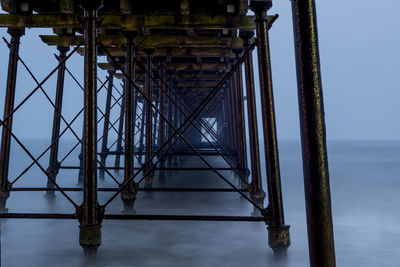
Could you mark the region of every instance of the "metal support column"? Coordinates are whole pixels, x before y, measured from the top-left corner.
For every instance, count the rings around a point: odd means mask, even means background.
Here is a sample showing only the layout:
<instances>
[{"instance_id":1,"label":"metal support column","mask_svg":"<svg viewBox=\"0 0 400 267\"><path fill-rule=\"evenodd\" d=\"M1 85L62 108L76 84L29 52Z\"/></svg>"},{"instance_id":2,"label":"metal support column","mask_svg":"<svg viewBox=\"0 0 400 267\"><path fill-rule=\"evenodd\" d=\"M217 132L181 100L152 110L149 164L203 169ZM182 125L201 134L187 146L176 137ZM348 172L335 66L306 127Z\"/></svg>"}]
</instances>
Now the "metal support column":
<instances>
[{"instance_id":1,"label":"metal support column","mask_svg":"<svg viewBox=\"0 0 400 267\"><path fill-rule=\"evenodd\" d=\"M237 95L236 82L236 76L233 74L231 77L230 82L230 86L232 101L233 115L234 119L234 123L232 126L234 129L234 145L235 143L233 154L235 158L236 162L234 163L238 164L239 163L238 158L239 158L240 146L239 148L238 125L239 118L238 109L238 103L237 105L238 99Z\"/></svg>"},{"instance_id":2,"label":"metal support column","mask_svg":"<svg viewBox=\"0 0 400 267\"><path fill-rule=\"evenodd\" d=\"M84 17L85 26L84 33L84 44L85 48L84 63L84 136L83 140L84 146L83 156L84 188L83 201L82 205L78 207L76 212L80 223L80 232L79 237L80 245L87 251L96 250L101 243L101 224L105 210L99 206L97 199L97 11L101 5L101 1L89 1L83 5L85 14Z\"/></svg>"},{"instance_id":3,"label":"metal support column","mask_svg":"<svg viewBox=\"0 0 400 267\"><path fill-rule=\"evenodd\" d=\"M160 77L159 82L161 89L159 90L159 94L160 112L166 116L165 101L165 97L163 92L166 88L164 82L165 75L164 74L165 70L164 67L164 59L160 59L159 68L159 73ZM160 115L159 132L159 145L161 148L164 144L165 140L165 124L164 117ZM159 175L159 182L164 185L166 179L164 170L160 170ZM161 169L165 168L165 157L160 158L160 167ZM160 152L163 153L163 151Z\"/></svg>"},{"instance_id":4,"label":"metal support column","mask_svg":"<svg viewBox=\"0 0 400 267\"><path fill-rule=\"evenodd\" d=\"M173 160L173 167L176 168L177 168L178 162L178 143L180 142L176 142L173 151L174 155ZM173 124L175 128L178 128L178 110L176 106L174 105L173 111L174 110L173 120ZM178 103L177 94L178 96L178 87L176 86L172 89L174 89L174 95L173 93L175 103ZM177 134L175 138L179 138Z\"/></svg>"},{"instance_id":5,"label":"metal support column","mask_svg":"<svg viewBox=\"0 0 400 267\"><path fill-rule=\"evenodd\" d=\"M262 180L260 166L259 143L258 135L257 118L256 104L255 97L255 91L253 71L253 64L252 55L253 54L249 53L245 61L246 88L247 96L248 119L249 129L250 148L251 164L251 173L252 179L249 191L252 198L258 205L263 206L265 197L265 193L262 187ZM245 32L241 31L240 36L243 40L245 50L250 46L250 40L254 34L253 32Z\"/></svg>"},{"instance_id":6,"label":"metal support column","mask_svg":"<svg viewBox=\"0 0 400 267\"><path fill-rule=\"evenodd\" d=\"M139 135L140 133L139 142L139 160L141 164L142 162L143 153L144 147L144 143L145 127L144 129L145 123L145 105L144 101L145 101L142 97L141 122L140 126L140 130Z\"/></svg>"},{"instance_id":7,"label":"metal support column","mask_svg":"<svg viewBox=\"0 0 400 267\"><path fill-rule=\"evenodd\" d=\"M167 97L168 121L172 122L173 116L173 108L172 101L168 98ZM171 150L167 155L167 163L168 167L172 167L172 163L173 159L172 152ZM172 134L173 133L172 128L173 127L169 126L167 128L167 135L169 138ZM170 81L168 88L168 92L172 97L172 84L174 84ZM167 173L170 175L171 174L171 170ZM171 140L171 145L173 142L173 140ZM171 74L170 72L169 74Z\"/></svg>"},{"instance_id":8,"label":"metal support column","mask_svg":"<svg viewBox=\"0 0 400 267\"><path fill-rule=\"evenodd\" d=\"M115 162L114 166L115 168L115 172L119 172L120 163L120 159L122 151L122 140L124 124L125 114L126 96L125 94L127 83L125 80L122 80L123 84L123 91L121 101L121 106L119 120L118 132L116 150Z\"/></svg>"},{"instance_id":9,"label":"metal support column","mask_svg":"<svg viewBox=\"0 0 400 267\"><path fill-rule=\"evenodd\" d=\"M124 181L128 181L134 173L134 130L135 114L134 109L137 108L133 105L135 104L134 95L135 87L131 82L127 81L125 88L126 103L125 110L125 136L124 165ZM134 32L125 32L126 44L127 49L126 54L126 72L128 75L130 80L135 81L135 39L138 33ZM136 190L134 182L130 182L121 193L121 197L124 205L123 210L125 212L130 212L134 211L133 207L136 199Z\"/></svg>"},{"instance_id":10,"label":"metal support column","mask_svg":"<svg viewBox=\"0 0 400 267\"><path fill-rule=\"evenodd\" d=\"M24 29L17 29L9 28L8 31L11 37L8 68L6 92L4 107L4 118L7 118L14 108L15 92L17 73L19 48L20 44L20 38L25 33ZM8 179L9 162L11 142L11 135L7 128L11 130L12 128L13 116L11 116L3 121L4 125L2 131L0 158L0 212L6 212L6 202L10 194L11 185Z\"/></svg>"},{"instance_id":11,"label":"metal support column","mask_svg":"<svg viewBox=\"0 0 400 267\"><path fill-rule=\"evenodd\" d=\"M53 120L52 136L51 143L53 144L50 150L49 165L47 169L50 178L48 179L47 188L51 189L55 188L54 183L49 179L52 179L55 183L56 177L59 171L58 153L59 147L59 140L57 140L60 134L60 125L61 119L62 105L64 86L65 68L65 64L64 60L69 49L69 47L56 46L59 51L59 55L58 59L60 63L63 62L60 66L58 70L57 83L56 92L55 107L54 111ZM55 196L55 191L47 191L45 196Z\"/></svg>"},{"instance_id":12,"label":"metal support column","mask_svg":"<svg viewBox=\"0 0 400 267\"><path fill-rule=\"evenodd\" d=\"M246 137L245 124L244 101L243 91L242 76L242 67L239 67L235 74L237 83L236 82L236 87L238 100L237 105L238 103L238 131L239 137L240 157L239 155L240 162L239 167L242 172L246 178L246 182L250 173L247 163ZM235 57L236 61L239 61L240 55L243 51L243 49L234 49ZM240 179L241 187L244 188L246 186Z\"/></svg>"},{"instance_id":13,"label":"metal support column","mask_svg":"<svg viewBox=\"0 0 400 267\"><path fill-rule=\"evenodd\" d=\"M104 120L103 131L102 148L100 158L100 160L103 166L106 166L106 159L108 155L108 137L110 121L110 114L111 102L113 86L113 79L115 72L115 70L111 71L108 71L109 78L107 92L105 110ZM100 169L100 178L104 178L105 171L104 169Z\"/></svg>"},{"instance_id":14,"label":"metal support column","mask_svg":"<svg viewBox=\"0 0 400 267\"><path fill-rule=\"evenodd\" d=\"M156 149L155 148L158 142L157 141L158 120L158 112L153 111L153 132L152 136L153 138L152 142L153 146L152 151ZM154 104L159 110L159 101L155 101Z\"/></svg>"},{"instance_id":15,"label":"metal support column","mask_svg":"<svg viewBox=\"0 0 400 267\"><path fill-rule=\"evenodd\" d=\"M152 112L151 104L145 101L145 106L146 128L146 133L145 160L146 162L149 161L152 156ZM154 49L146 49L145 54L146 52L146 64L147 70L145 86L146 90L146 97L151 101L153 100L152 93L152 80L150 75L152 75L152 61L153 57ZM151 188L153 180L153 175L151 171L145 178L145 184L146 188ZM146 171L152 168L152 163L148 163L146 167Z\"/></svg>"},{"instance_id":16,"label":"metal support column","mask_svg":"<svg viewBox=\"0 0 400 267\"><path fill-rule=\"evenodd\" d=\"M272 7L272 0L265 0L263 1L250 1L250 8L255 12L256 20L256 31L259 73L260 87L260 93L262 105L262 110L263 130L266 166L268 195L268 211L270 215L270 224L268 225L269 237L269 246L273 249L276 254L286 254L287 250L290 244L289 226L285 225L283 205L281 185L278 146L276 126L273 90L270 53L269 44L268 27L267 10Z\"/></svg>"},{"instance_id":17,"label":"metal support column","mask_svg":"<svg viewBox=\"0 0 400 267\"><path fill-rule=\"evenodd\" d=\"M234 126L235 124L234 117L233 100L231 83L231 79L230 78L227 82L226 95L226 97L225 95L228 104L229 122L230 139L230 143L229 143L231 147L230 148L232 152L235 150L235 131Z\"/></svg>"},{"instance_id":18,"label":"metal support column","mask_svg":"<svg viewBox=\"0 0 400 267\"><path fill-rule=\"evenodd\" d=\"M315 0L292 0L294 30L298 86L300 120L303 158L303 163L308 233L310 264L311 267L336 267L335 258L334 239L333 230L328 165L326 143L326 134L322 90L318 41Z\"/></svg>"}]
</instances>

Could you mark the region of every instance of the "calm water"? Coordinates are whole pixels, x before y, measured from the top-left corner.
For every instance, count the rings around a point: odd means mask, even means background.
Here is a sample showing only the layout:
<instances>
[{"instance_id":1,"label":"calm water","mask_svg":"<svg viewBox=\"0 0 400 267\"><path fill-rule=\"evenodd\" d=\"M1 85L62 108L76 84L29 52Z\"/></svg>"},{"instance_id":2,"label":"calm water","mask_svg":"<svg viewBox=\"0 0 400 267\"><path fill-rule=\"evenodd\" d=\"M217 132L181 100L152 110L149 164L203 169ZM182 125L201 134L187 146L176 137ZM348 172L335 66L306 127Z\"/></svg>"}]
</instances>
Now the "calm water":
<instances>
[{"instance_id":1,"label":"calm water","mask_svg":"<svg viewBox=\"0 0 400 267\"><path fill-rule=\"evenodd\" d=\"M103 226L103 242L96 257L84 256L78 242L78 223L74 220L1 220L1 266L247 266L309 266L300 144L296 141L280 141L281 166L286 220L291 226L291 245L287 259L280 262L274 261L273 255L267 244L267 229L262 223L226 222L173 222L151 221L104 221ZM337 266L400 266L400 141L332 141L328 143L337 262ZM136 205L137 213L251 215L252 209L250 205L234 193L155 193L150 198L140 193ZM73 213L73 207L58 192L56 201L48 201L44 196L44 192L12 192L7 205L11 212L54 212ZM178 171L170 173L166 186L225 186L213 173L204 171L193 173ZM15 177L30 162L28 157L14 144L10 178ZM46 178L36 166L14 186L46 186ZM57 178L61 186L75 186L77 179L77 170L62 170ZM43 145L40 141L26 141L28 147L39 154ZM185 158L180 164L184 166L202 166L196 158ZM119 213L122 203L118 197L107 211L111 213ZM113 181L107 177L99 186L114 186ZM75 152L65 165L77 165ZM100 192L99 200L102 204L111 194ZM81 193L68 193L80 204ZM213 159L214 166L224 166L222 161ZM47 168L47 157L40 161ZM62 150L66 150L73 143L68 143Z\"/></svg>"}]
</instances>

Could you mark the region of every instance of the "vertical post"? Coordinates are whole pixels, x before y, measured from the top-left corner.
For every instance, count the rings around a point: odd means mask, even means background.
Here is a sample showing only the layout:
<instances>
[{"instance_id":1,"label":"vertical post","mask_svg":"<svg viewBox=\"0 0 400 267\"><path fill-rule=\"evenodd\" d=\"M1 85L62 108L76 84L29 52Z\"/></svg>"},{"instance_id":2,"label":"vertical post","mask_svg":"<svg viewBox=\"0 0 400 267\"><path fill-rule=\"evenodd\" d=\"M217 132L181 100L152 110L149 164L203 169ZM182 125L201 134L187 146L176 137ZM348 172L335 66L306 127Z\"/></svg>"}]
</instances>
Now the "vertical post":
<instances>
[{"instance_id":1,"label":"vertical post","mask_svg":"<svg viewBox=\"0 0 400 267\"><path fill-rule=\"evenodd\" d=\"M83 121L82 135L82 139L81 150L78 156L79 162L79 166L78 181L77 185L81 186L82 184L83 186L83 178L84 174L83 167L83 155L84 145L83 141L84 135L84 123Z\"/></svg>"},{"instance_id":2,"label":"vertical post","mask_svg":"<svg viewBox=\"0 0 400 267\"><path fill-rule=\"evenodd\" d=\"M243 174L247 180L249 173L247 162L246 138L245 123L244 102L242 78L242 67L240 66L235 73L236 77L236 82L237 80L236 86L238 102L237 101L238 107L238 127L240 154L240 168ZM235 57L236 61L238 61L243 50L242 48L238 49L234 49ZM242 189L246 185L241 182Z\"/></svg>"},{"instance_id":3,"label":"vertical post","mask_svg":"<svg viewBox=\"0 0 400 267\"><path fill-rule=\"evenodd\" d=\"M172 122L173 116L173 107L172 102L169 97L168 99L167 97L168 105L168 121L171 122ZM168 167L172 167L172 161L173 157L172 152L171 150L169 153L168 151L168 157L167 159ZM172 85L174 84L170 80L168 92L171 97L172 97ZM171 126L168 126L167 131L168 129L167 134L169 138L172 134L173 133L172 128ZM171 145L173 142L173 140L171 140L170 143ZM167 173L169 174L173 173L171 171Z\"/></svg>"},{"instance_id":4,"label":"vertical post","mask_svg":"<svg viewBox=\"0 0 400 267\"><path fill-rule=\"evenodd\" d=\"M133 122L134 120L133 127L133 160L134 164L136 160L135 154L137 153L136 144L136 134L138 130L137 127L139 126L137 117L138 109L138 96L139 94L137 88L134 93L134 107Z\"/></svg>"},{"instance_id":5,"label":"vertical post","mask_svg":"<svg viewBox=\"0 0 400 267\"><path fill-rule=\"evenodd\" d=\"M126 80L125 93L126 98L125 117L125 140L124 163L124 182L128 181L134 172L134 124L135 120L134 93L135 89L131 81L135 81L135 39L138 33L134 32L125 32L124 35L126 39L126 45L127 49L126 54L126 72L129 78ZM133 181L121 191L121 197L124 205L123 212L132 212L135 200L136 200L136 193L135 184Z\"/></svg>"},{"instance_id":6,"label":"vertical post","mask_svg":"<svg viewBox=\"0 0 400 267\"><path fill-rule=\"evenodd\" d=\"M64 60L69 49L69 47L56 46L59 51L59 56L58 58L59 62L63 62L58 69L57 83L56 92L55 107L53 117L53 123L51 143L53 144L50 150L49 165L47 169L49 176L47 184L47 188L52 189L55 187L52 181L56 182L56 177L59 171L58 155L59 143L57 139L60 134L60 127L62 107L62 103L64 87L65 68L65 64ZM55 196L55 191L47 191L45 196Z\"/></svg>"},{"instance_id":7,"label":"vertical post","mask_svg":"<svg viewBox=\"0 0 400 267\"><path fill-rule=\"evenodd\" d=\"M108 71L109 78L107 92L105 110L104 120L103 131L102 148L100 158L100 160L103 166L106 166L106 159L108 155L108 136L110 121L110 114L111 102L113 86L113 79L115 72L115 70L111 70L113 71ZM100 170L100 178L104 179L105 170L103 168L101 169Z\"/></svg>"},{"instance_id":8,"label":"vertical post","mask_svg":"<svg viewBox=\"0 0 400 267\"><path fill-rule=\"evenodd\" d=\"M232 127L234 127L234 132L233 130L234 136L234 145L235 143L233 154L234 155L236 160L236 164L238 164L239 153L240 151L238 133L238 125L237 127L238 121L238 106L237 102L238 102L236 86L236 78L234 74L232 74L230 81L231 86L230 86L232 101L233 115L234 119Z\"/></svg>"},{"instance_id":9,"label":"vertical post","mask_svg":"<svg viewBox=\"0 0 400 267\"><path fill-rule=\"evenodd\" d=\"M20 37L24 35L25 29L17 29L9 28L8 31L11 37L8 68L6 92L4 107L4 120L12 112L14 108L15 92L17 73L19 48L20 42ZM6 128L12 129L13 116L10 116L8 119L3 121L5 127L3 125L2 133L0 157L0 212L6 212L6 202L10 194L11 185L8 179L9 162L11 141L11 134Z\"/></svg>"},{"instance_id":10,"label":"vertical post","mask_svg":"<svg viewBox=\"0 0 400 267\"><path fill-rule=\"evenodd\" d=\"M145 102L144 98L142 98L141 123L140 127L139 148L139 160L142 164L143 151L144 147L144 140L145 130L144 126L145 122L145 106L144 102Z\"/></svg>"},{"instance_id":11,"label":"vertical post","mask_svg":"<svg viewBox=\"0 0 400 267\"><path fill-rule=\"evenodd\" d=\"M178 93L178 86L174 86L174 95L173 93L175 105L173 105L174 114L173 117L173 124L175 128L176 130L178 126L178 109L176 105L178 105L178 101L177 97ZM178 143L180 142L176 142L173 151L174 155L173 160L173 167L176 168L178 163ZM176 133L175 138L178 138L178 136Z\"/></svg>"},{"instance_id":12,"label":"vertical post","mask_svg":"<svg viewBox=\"0 0 400 267\"><path fill-rule=\"evenodd\" d=\"M154 148L157 144L157 138L158 116L158 111L157 113L154 109L153 114L153 135L152 133L153 141L152 139L153 149L151 150L154 150ZM159 102L155 100L154 104L159 110Z\"/></svg>"},{"instance_id":13,"label":"vertical post","mask_svg":"<svg viewBox=\"0 0 400 267\"><path fill-rule=\"evenodd\" d=\"M145 54L146 52L146 64L147 70L145 86L146 88L146 96L149 100L149 102L145 101L146 128L146 132L145 161L148 162L152 155L152 111L151 103L153 99L152 90L152 81L151 77L152 71L152 61L154 49L146 49ZM149 172L145 179L145 185L147 188L151 188L153 179L152 172ZM146 170L152 169L152 164L151 162L146 165Z\"/></svg>"},{"instance_id":14,"label":"vertical post","mask_svg":"<svg viewBox=\"0 0 400 267\"><path fill-rule=\"evenodd\" d=\"M230 137L230 141L231 151L233 152L235 149L235 145L234 126L235 122L234 121L234 113L232 99L233 101L232 94L231 80L230 78L227 82L226 91L227 92L226 96L226 100L228 104L229 120L230 120L229 127Z\"/></svg>"},{"instance_id":15,"label":"vertical post","mask_svg":"<svg viewBox=\"0 0 400 267\"><path fill-rule=\"evenodd\" d=\"M165 73L164 66L164 59L160 59L159 68L159 73L160 77L159 81L160 87L159 95L160 109L161 114L166 115L165 102L165 98L163 90L165 90L164 77L165 79L164 71ZM160 115L159 132L159 147L163 146L165 141L165 124L164 117ZM165 171L161 169L166 168L165 167L165 157L160 158L160 164L159 181L162 184L166 183L165 182ZM163 154L163 150L159 153Z\"/></svg>"},{"instance_id":16,"label":"vertical post","mask_svg":"<svg viewBox=\"0 0 400 267\"><path fill-rule=\"evenodd\" d=\"M226 96L225 92L224 92L221 100L222 110L222 118L223 124L222 122L223 134L224 138L229 142L229 131L227 127L228 124L227 119L227 113Z\"/></svg>"},{"instance_id":17,"label":"vertical post","mask_svg":"<svg viewBox=\"0 0 400 267\"><path fill-rule=\"evenodd\" d=\"M323 103L317 28L315 0L292 0L296 58L301 132L304 177L308 234L310 261L310 267L335 267L335 255L330 193L328 165L326 143L326 134Z\"/></svg>"},{"instance_id":18,"label":"vertical post","mask_svg":"<svg viewBox=\"0 0 400 267\"><path fill-rule=\"evenodd\" d=\"M261 206L263 206L265 196L265 192L262 188L262 183L260 167L259 142L258 138L257 117L254 82L252 53L249 53L246 58L245 63L246 86L247 98L248 117L249 131L250 147L251 165L251 171L252 179L250 187L250 194L253 200ZM250 40L254 34L253 32L247 32L241 31L240 36L243 40L243 45L246 50L250 45Z\"/></svg>"},{"instance_id":19,"label":"vertical post","mask_svg":"<svg viewBox=\"0 0 400 267\"><path fill-rule=\"evenodd\" d=\"M266 0L262 1L250 1L250 8L255 12L256 20L256 31L259 73L260 87L260 93L262 105L262 115L264 143L268 191L268 209L270 216L270 224L268 225L269 237L269 244L276 254L285 254L290 245L289 226L285 225L283 205L281 185L278 146L275 113L272 81L271 62L269 44L267 10L272 7L272 0Z\"/></svg>"},{"instance_id":20,"label":"vertical post","mask_svg":"<svg viewBox=\"0 0 400 267\"><path fill-rule=\"evenodd\" d=\"M90 1L83 5L85 14L84 17L85 22L84 37L85 54L84 57L84 136L83 141L84 145L83 162L84 182L83 201L82 205L77 208L77 214L80 224L80 232L79 236L80 244L86 251L96 250L101 243L101 225L104 211L99 205L97 199L97 45L97 11L101 5L101 1Z\"/></svg>"},{"instance_id":21,"label":"vertical post","mask_svg":"<svg viewBox=\"0 0 400 267\"><path fill-rule=\"evenodd\" d=\"M115 172L119 172L120 163L120 159L122 151L122 140L124 124L125 111L126 99L126 95L125 93L127 84L126 79L122 80L123 84L123 91L121 101L121 105L119 121L118 132L116 149L115 164L114 163L115 169L116 167Z\"/></svg>"}]
</instances>

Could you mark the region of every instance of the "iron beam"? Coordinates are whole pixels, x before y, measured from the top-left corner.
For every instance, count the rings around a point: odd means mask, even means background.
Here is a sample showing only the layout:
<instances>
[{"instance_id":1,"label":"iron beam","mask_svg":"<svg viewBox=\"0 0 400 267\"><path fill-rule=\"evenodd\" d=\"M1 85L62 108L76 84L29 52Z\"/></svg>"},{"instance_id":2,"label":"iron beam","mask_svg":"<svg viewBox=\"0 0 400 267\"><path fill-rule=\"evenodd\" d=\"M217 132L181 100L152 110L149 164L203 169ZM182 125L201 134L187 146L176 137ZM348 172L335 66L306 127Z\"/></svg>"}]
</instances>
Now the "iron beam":
<instances>
[{"instance_id":1,"label":"iron beam","mask_svg":"<svg viewBox=\"0 0 400 267\"><path fill-rule=\"evenodd\" d=\"M49 180L47 184L47 188L53 188L55 187L54 183L56 181L56 177L59 171L58 154L59 142L58 137L60 134L60 128L62 107L62 103L64 87L65 67L65 58L68 51L70 47L62 47L58 46L57 48L59 51L59 55L58 59L61 64L58 70L57 82L56 93L55 106L53 118L52 138L51 141L52 145L50 150L49 165L47 169L49 176L54 182L53 182ZM55 196L54 192L48 191L46 196Z\"/></svg>"},{"instance_id":2,"label":"iron beam","mask_svg":"<svg viewBox=\"0 0 400 267\"><path fill-rule=\"evenodd\" d=\"M146 96L150 102L145 102L145 108L146 128L145 135L146 133L145 141L146 139L145 152L145 160L147 163L152 156L152 140L153 142L152 133L152 110L151 103L153 99L152 87L153 87L151 76L152 72L152 65L154 49L146 49L146 64L147 70L145 87L146 91ZM145 183L146 187L152 187L152 181L153 179L152 172L148 172L150 173L146 176ZM145 172L153 167L150 161L146 166Z\"/></svg>"},{"instance_id":3,"label":"iron beam","mask_svg":"<svg viewBox=\"0 0 400 267\"><path fill-rule=\"evenodd\" d=\"M85 22L84 29L84 45L85 49L84 64L84 133L83 143L84 145L83 157L84 189L82 205L78 207L76 213L80 223L80 230L79 237L80 245L87 251L97 250L101 243L101 224L103 217L104 209L99 206L97 198L97 11L101 5L101 1L89 1L84 4L84 18Z\"/></svg>"},{"instance_id":4,"label":"iron beam","mask_svg":"<svg viewBox=\"0 0 400 267\"><path fill-rule=\"evenodd\" d=\"M248 123L249 131L250 146L251 166L251 174L252 178L250 186L251 197L258 205L263 206L264 201L265 197L265 193L262 187L262 182L260 165L259 144L258 134L257 119L257 115L255 95L255 91L253 71L253 66L252 53L249 53L245 61L246 90L247 94ZM240 32L240 35L244 42L244 48L247 49L250 45L250 40L254 34L253 32Z\"/></svg>"},{"instance_id":5,"label":"iron beam","mask_svg":"<svg viewBox=\"0 0 400 267\"><path fill-rule=\"evenodd\" d=\"M19 29L9 28L8 31L11 37L8 68L6 92L4 107L4 117L2 133L0 157L0 212L5 212L9 209L6 208L6 202L10 194L11 185L8 178L9 164L11 141L11 134L7 129L12 129L13 116L8 116L13 112L14 108L15 93L18 62L18 56L21 36L23 36L25 31L24 29Z\"/></svg>"},{"instance_id":6,"label":"iron beam","mask_svg":"<svg viewBox=\"0 0 400 267\"><path fill-rule=\"evenodd\" d=\"M272 79L270 50L269 45L267 10L272 7L272 0L265 1L250 1L250 7L255 12L256 18L256 29L260 90L261 99L264 143L267 179L268 201L268 207L271 221L268 226L269 236L269 246L274 250L275 254L286 254L290 243L289 226L285 225L280 173L279 158L275 113Z\"/></svg>"},{"instance_id":7,"label":"iron beam","mask_svg":"<svg viewBox=\"0 0 400 267\"><path fill-rule=\"evenodd\" d=\"M105 166L106 164L106 159L108 155L108 136L110 120L111 100L112 96L113 84L113 79L115 72L116 71L111 70L109 72L108 70L109 79L107 91L105 110L104 118L103 131L102 150L101 148L100 160L101 164ZM101 169L99 173L101 178L105 179L104 178L104 173L105 173L104 169Z\"/></svg>"},{"instance_id":8,"label":"iron beam","mask_svg":"<svg viewBox=\"0 0 400 267\"><path fill-rule=\"evenodd\" d=\"M310 263L310 267L336 267L330 191L328 164L326 142L326 131L324 115L318 39L315 0L292 0L292 4L297 73L299 102L304 178L306 206Z\"/></svg>"},{"instance_id":9,"label":"iron beam","mask_svg":"<svg viewBox=\"0 0 400 267\"><path fill-rule=\"evenodd\" d=\"M124 181L127 181L134 172L134 124L135 120L134 103L135 102L134 95L135 89L132 84L133 83L128 82L125 87L125 95L126 99L125 108L125 137L124 166ZM126 52L126 61L125 68L130 80L135 81L135 39L137 35L137 32L125 32L126 44L127 51ZM136 198L136 193L135 186L134 182L130 182L121 192L121 197L124 205L123 212L133 212L135 208L133 208Z\"/></svg>"}]
</instances>

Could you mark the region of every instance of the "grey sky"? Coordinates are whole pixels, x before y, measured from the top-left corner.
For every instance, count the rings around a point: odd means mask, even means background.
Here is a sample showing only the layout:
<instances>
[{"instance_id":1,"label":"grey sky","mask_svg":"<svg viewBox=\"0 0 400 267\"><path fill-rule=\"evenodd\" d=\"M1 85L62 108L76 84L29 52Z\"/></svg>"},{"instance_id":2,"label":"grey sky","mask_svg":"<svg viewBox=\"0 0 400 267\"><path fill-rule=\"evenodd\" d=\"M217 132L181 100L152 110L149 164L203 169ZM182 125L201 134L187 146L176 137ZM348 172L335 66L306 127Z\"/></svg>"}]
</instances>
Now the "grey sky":
<instances>
[{"instance_id":1,"label":"grey sky","mask_svg":"<svg viewBox=\"0 0 400 267\"><path fill-rule=\"evenodd\" d=\"M374 1L370 0L334 1L317 1L318 20L323 84L328 138L333 139L400 139L399 105L400 95L399 55L400 39L398 17L399 2L394 0ZM299 131L297 93L291 10L290 0L275 0L271 13L279 13L280 17L276 22L270 32L273 72L278 129L278 136L282 139L299 139ZM51 108L39 91L29 102L27 106L16 113L13 127L19 137L41 137L50 138L52 114ZM22 39L21 56L41 80L57 63L52 54L57 51L42 44L37 34L51 34L50 30L28 30ZM68 77L65 93L64 108L66 117L70 119L81 108L83 101L80 89L72 83ZM5 45L0 43L0 56L2 60L0 66L0 106L3 107L7 72L8 50ZM19 65L16 104L36 86ZM83 72L83 59L76 55L68 65L72 72L82 80ZM54 98L56 75L44 85L45 90ZM1 28L0 35L10 39L5 30ZM99 104L103 109L104 95L101 95ZM79 120L76 127L78 134L81 124ZM37 122L37 117L42 117ZM2 107L0 113L4 113Z\"/></svg>"}]
</instances>

